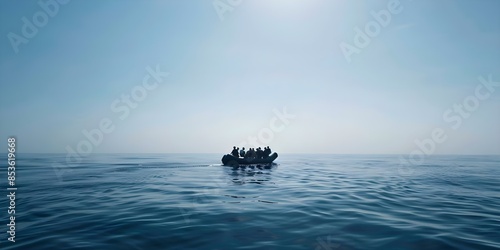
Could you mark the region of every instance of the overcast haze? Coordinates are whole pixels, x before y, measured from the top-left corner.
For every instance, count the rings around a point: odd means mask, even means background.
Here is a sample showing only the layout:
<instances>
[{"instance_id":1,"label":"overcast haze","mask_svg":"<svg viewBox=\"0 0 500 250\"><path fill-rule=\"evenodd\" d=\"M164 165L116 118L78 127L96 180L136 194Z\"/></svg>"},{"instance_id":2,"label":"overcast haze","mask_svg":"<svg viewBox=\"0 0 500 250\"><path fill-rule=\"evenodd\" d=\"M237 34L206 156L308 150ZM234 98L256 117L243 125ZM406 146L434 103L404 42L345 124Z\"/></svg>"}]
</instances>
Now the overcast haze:
<instances>
[{"instance_id":1,"label":"overcast haze","mask_svg":"<svg viewBox=\"0 0 500 250\"><path fill-rule=\"evenodd\" d=\"M211 1L141 1L124 0L94 1L73 0L59 8L31 38L24 37L29 42L12 45L12 33L23 38L23 16L32 21L35 14L44 9L35 1L4 1L0 3L1 26L0 63L1 94L0 133L2 140L12 135L17 137L19 152L67 152L67 147L77 150L79 142L87 140L82 130L98 129L102 120L111 121L113 130L92 146L91 152L108 153L228 153L233 145L239 146L251 136L262 146L270 145L273 150L285 153L314 153L407 154L419 148L414 141L429 139L437 128L440 142L435 142L435 154L500 154L500 36L500 0L419 1L402 0L385 25L377 24L380 29L362 48L356 47L357 28L364 31L367 24L377 22L372 12L388 11L390 1L246 0L222 13L221 6ZM139 85L148 93L130 107L122 99L122 95L130 95ZM346 44L358 49L357 53L345 53ZM461 115L454 104L467 105ZM169 72L168 76L158 73L151 75L152 71ZM145 86L141 85L145 76L150 76ZM2 152L6 152L6 143L0 143Z\"/></svg>"}]
</instances>

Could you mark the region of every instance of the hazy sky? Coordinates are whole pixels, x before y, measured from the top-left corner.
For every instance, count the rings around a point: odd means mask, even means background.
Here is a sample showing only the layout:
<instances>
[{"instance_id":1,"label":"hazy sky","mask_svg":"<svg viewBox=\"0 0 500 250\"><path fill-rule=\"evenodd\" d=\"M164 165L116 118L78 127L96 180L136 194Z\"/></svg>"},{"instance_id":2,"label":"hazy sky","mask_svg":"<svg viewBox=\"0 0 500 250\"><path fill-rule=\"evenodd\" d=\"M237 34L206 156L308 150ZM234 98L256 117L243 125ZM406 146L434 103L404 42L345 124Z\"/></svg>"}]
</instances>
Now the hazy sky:
<instances>
[{"instance_id":1,"label":"hazy sky","mask_svg":"<svg viewBox=\"0 0 500 250\"><path fill-rule=\"evenodd\" d=\"M6 152L7 136L17 136L19 152L57 152L66 153L68 149L88 153L105 152L170 153L185 152L228 153L233 145L252 144L269 145L278 152L303 153L391 153L406 154L418 150L439 154L500 154L500 0L415 1L406 0L354 1L313 0L173 1L99 0L50 1L2 1L0 5L0 29L3 36L0 45L0 124L1 152ZM86 137L82 130L90 131Z\"/></svg>"}]
</instances>

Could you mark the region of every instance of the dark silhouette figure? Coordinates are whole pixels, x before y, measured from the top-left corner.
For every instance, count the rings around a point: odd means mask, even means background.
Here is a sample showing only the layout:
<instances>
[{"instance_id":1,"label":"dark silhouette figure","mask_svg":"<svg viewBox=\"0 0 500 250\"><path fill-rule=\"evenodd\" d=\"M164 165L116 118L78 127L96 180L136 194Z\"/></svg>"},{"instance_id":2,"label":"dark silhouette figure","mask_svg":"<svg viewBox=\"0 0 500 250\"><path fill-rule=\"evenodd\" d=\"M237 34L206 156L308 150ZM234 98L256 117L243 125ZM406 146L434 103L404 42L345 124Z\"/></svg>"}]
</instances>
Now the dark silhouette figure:
<instances>
[{"instance_id":1,"label":"dark silhouette figure","mask_svg":"<svg viewBox=\"0 0 500 250\"><path fill-rule=\"evenodd\" d=\"M257 158L258 159L262 159L263 156L263 152L261 148L259 147L258 147L256 152Z\"/></svg>"},{"instance_id":2,"label":"dark silhouette figure","mask_svg":"<svg viewBox=\"0 0 500 250\"><path fill-rule=\"evenodd\" d=\"M245 149L243 146L242 148L239 152L241 157L244 158L245 156Z\"/></svg>"},{"instance_id":3,"label":"dark silhouette figure","mask_svg":"<svg viewBox=\"0 0 500 250\"><path fill-rule=\"evenodd\" d=\"M234 145L233 148L233 149L231 153L234 157L239 157L238 150Z\"/></svg>"},{"instance_id":4,"label":"dark silhouette figure","mask_svg":"<svg viewBox=\"0 0 500 250\"><path fill-rule=\"evenodd\" d=\"M253 148L249 148L248 152L245 154L245 158L250 159L256 158L255 157L255 152Z\"/></svg>"},{"instance_id":5,"label":"dark silhouette figure","mask_svg":"<svg viewBox=\"0 0 500 250\"><path fill-rule=\"evenodd\" d=\"M269 146L268 146L264 148L264 158L265 158L269 157L271 153L271 148L270 150Z\"/></svg>"}]
</instances>

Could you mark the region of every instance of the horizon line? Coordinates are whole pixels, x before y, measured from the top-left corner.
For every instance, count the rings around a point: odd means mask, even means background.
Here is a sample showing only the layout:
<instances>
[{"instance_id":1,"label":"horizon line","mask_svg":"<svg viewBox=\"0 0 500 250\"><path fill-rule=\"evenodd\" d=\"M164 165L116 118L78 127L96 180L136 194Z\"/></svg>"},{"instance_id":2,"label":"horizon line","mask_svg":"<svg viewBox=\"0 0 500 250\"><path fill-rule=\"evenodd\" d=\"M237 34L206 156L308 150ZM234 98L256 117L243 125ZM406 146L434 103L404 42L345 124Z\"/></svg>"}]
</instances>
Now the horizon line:
<instances>
[{"instance_id":1,"label":"horizon line","mask_svg":"<svg viewBox=\"0 0 500 250\"><path fill-rule=\"evenodd\" d=\"M286 152L282 153L276 152L279 154L298 154L321 155L408 155L408 153L308 153ZM188 152L174 152L152 153L142 153L134 152L136 153L128 152L100 152L98 153L93 153L89 155L81 157L87 157L96 154L154 154L221 154L219 153L212 153L214 152L209 153L205 152L206 153ZM425 155L426 157L437 156L500 156L500 154L476 154L472 153L466 154L449 153L445 154L437 154ZM23 153L18 152L17 154L69 154L66 152L21 152ZM231 153L226 153L222 155L230 154Z\"/></svg>"}]
</instances>

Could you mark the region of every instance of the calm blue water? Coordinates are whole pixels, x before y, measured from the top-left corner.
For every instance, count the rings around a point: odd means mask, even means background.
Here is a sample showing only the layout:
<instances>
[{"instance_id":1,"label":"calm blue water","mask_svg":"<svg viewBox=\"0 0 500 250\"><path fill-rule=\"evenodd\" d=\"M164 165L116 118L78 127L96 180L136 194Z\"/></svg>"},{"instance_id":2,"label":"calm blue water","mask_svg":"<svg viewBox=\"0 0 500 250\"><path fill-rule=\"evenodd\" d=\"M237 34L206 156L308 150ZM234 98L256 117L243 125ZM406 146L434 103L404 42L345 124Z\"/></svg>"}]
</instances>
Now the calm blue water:
<instances>
[{"instance_id":1,"label":"calm blue water","mask_svg":"<svg viewBox=\"0 0 500 250\"><path fill-rule=\"evenodd\" d=\"M17 165L17 222L16 243L7 242L7 232L0 239L0 249L267 249L307 249L320 250L353 249L500 249L500 156L436 156L428 158L425 164L405 172L398 171L398 156L326 155L281 155L277 160L278 165L268 169L251 168L239 169L220 166L221 155L104 155L94 154L79 165L53 169L53 162L65 163L65 155L19 155ZM3 225L7 223L7 198L2 194L0 213ZM6 193L6 167L2 167L1 174L2 192ZM3 226L2 232L7 231L7 226Z\"/></svg>"}]
</instances>

